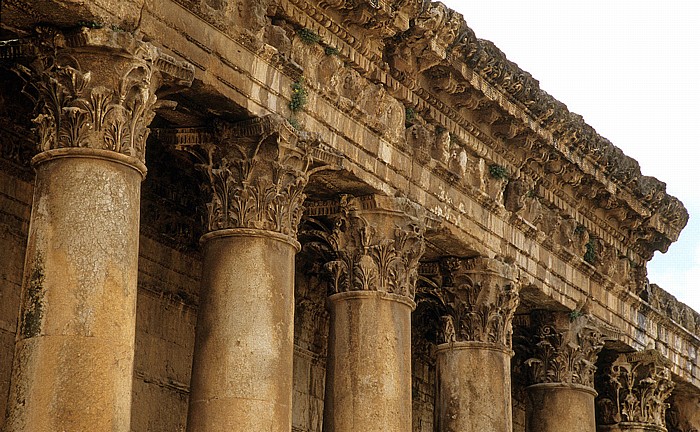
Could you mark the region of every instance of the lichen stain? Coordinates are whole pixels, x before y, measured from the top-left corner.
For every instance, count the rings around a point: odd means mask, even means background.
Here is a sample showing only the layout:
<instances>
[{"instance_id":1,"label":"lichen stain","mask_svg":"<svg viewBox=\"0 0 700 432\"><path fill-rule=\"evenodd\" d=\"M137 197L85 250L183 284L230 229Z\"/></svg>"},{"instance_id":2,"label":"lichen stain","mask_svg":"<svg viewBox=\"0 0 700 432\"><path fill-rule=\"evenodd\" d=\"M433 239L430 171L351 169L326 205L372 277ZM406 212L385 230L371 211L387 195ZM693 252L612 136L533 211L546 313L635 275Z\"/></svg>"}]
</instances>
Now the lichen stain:
<instances>
[{"instance_id":1,"label":"lichen stain","mask_svg":"<svg viewBox=\"0 0 700 432\"><path fill-rule=\"evenodd\" d=\"M41 255L38 255L34 263L27 283L26 298L24 304L24 310L22 318L21 331L23 338L30 338L40 334L43 315L44 286L45 277L44 264Z\"/></svg>"}]
</instances>

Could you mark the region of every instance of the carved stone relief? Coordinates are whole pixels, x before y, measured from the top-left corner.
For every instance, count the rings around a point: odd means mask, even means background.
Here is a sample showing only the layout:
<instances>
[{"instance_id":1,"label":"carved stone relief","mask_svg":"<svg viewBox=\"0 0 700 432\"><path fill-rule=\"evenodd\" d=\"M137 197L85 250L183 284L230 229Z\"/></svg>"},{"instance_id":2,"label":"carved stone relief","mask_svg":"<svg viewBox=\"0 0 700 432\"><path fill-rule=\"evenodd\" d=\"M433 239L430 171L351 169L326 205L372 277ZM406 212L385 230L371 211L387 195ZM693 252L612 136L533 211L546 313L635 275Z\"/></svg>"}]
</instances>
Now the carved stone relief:
<instances>
[{"instance_id":1,"label":"carved stone relief","mask_svg":"<svg viewBox=\"0 0 700 432\"><path fill-rule=\"evenodd\" d=\"M249 228L273 231L295 238L303 210L304 192L311 164L311 149L316 143L311 139L300 139L283 118L269 116L232 124L218 122L213 134L194 134L194 139L188 139L187 131L175 136L176 148L193 154L197 159L199 168L206 174L208 182L206 186L211 194L211 201L207 204L208 216L208 231L232 228Z\"/></svg>"},{"instance_id":2,"label":"carved stone relief","mask_svg":"<svg viewBox=\"0 0 700 432\"><path fill-rule=\"evenodd\" d=\"M416 17L415 22L410 31L400 36L399 43L393 48L392 59L396 68L405 71L412 71L423 72L438 64L446 58L449 47L457 37L463 24L463 19L461 15L449 9L440 3L431 3Z\"/></svg>"},{"instance_id":3,"label":"carved stone relief","mask_svg":"<svg viewBox=\"0 0 700 432\"><path fill-rule=\"evenodd\" d=\"M671 379L670 363L655 350L644 351L619 355L606 371L604 388L597 403L600 424L609 425L633 422L664 428L666 411L669 405L666 401L670 395L675 385Z\"/></svg>"},{"instance_id":4,"label":"carved stone relief","mask_svg":"<svg viewBox=\"0 0 700 432\"><path fill-rule=\"evenodd\" d=\"M529 336L525 350L529 356L524 363L528 367L530 384L556 383L576 384L594 388L593 380L596 369L595 363L599 352L603 347L605 338L599 326L594 323L592 317L582 311L576 310L569 313L562 313L543 311L535 311L531 313L531 326L529 332Z\"/></svg>"},{"instance_id":5,"label":"carved stone relief","mask_svg":"<svg viewBox=\"0 0 700 432\"><path fill-rule=\"evenodd\" d=\"M90 148L114 151L145 161L145 145L157 98L156 93L164 74L171 74L182 84L190 84L194 75L193 67L163 54L155 47L134 38L131 34L104 29L83 29L77 33L65 34L48 31L36 40L37 54L28 66L18 64L15 69L26 81L25 93L34 100L38 114L34 119L40 151L62 148ZM114 49L121 55L113 55Z\"/></svg>"},{"instance_id":6,"label":"carved stone relief","mask_svg":"<svg viewBox=\"0 0 700 432\"><path fill-rule=\"evenodd\" d=\"M492 344L510 349L512 344L512 319L519 301L519 284L517 272L511 265L497 259L481 258L464 259L448 258L441 261L441 276L440 286L430 290L441 311L442 343L470 341Z\"/></svg>"},{"instance_id":7,"label":"carved stone relief","mask_svg":"<svg viewBox=\"0 0 700 432\"><path fill-rule=\"evenodd\" d=\"M373 195L357 198L342 196L339 208L341 212L334 217L334 227L328 238L337 258L326 265L332 276L331 292L335 293L368 290L397 294L413 299L415 294L415 286L418 275L418 263L424 251L424 242L423 237L425 222L421 211L406 199Z\"/></svg>"}]
</instances>

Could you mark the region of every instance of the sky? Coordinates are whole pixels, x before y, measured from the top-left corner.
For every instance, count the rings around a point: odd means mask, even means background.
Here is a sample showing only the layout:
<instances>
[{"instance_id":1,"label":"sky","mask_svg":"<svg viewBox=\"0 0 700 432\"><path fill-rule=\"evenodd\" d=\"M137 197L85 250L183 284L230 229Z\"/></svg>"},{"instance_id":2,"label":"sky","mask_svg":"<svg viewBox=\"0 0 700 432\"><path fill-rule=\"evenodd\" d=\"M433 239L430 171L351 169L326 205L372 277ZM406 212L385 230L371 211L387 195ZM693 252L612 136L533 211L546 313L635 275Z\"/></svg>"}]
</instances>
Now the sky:
<instances>
[{"instance_id":1,"label":"sky","mask_svg":"<svg viewBox=\"0 0 700 432\"><path fill-rule=\"evenodd\" d=\"M666 254L657 253L647 267L649 280L675 295L680 300L700 312L700 178L695 177L700 171L700 84L700 0L597 0L575 1L549 0L524 1L504 0L442 0L445 5L461 13L478 38L491 40L513 61L539 81L541 88L568 106L569 110L579 114L599 133L640 163L643 174L656 177L667 184L667 192L679 198L690 212L690 220L677 242L673 243Z\"/></svg>"}]
</instances>

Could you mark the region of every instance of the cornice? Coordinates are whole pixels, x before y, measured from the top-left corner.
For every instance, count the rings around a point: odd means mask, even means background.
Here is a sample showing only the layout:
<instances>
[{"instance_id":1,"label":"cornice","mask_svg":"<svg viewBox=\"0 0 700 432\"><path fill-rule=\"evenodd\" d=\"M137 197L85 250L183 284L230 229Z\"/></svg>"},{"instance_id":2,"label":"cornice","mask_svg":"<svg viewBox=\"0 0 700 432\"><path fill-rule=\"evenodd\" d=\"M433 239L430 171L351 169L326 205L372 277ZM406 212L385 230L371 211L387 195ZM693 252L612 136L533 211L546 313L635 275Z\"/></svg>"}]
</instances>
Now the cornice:
<instances>
[{"instance_id":1,"label":"cornice","mask_svg":"<svg viewBox=\"0 0 700 432\"><path fill-rule=\"evenodd\" d=\"M593 210L576 209L607 230L623 230L615 236L620 243L629 243L632 238L639 239L643 245L638 252L647 259L657 250L664 250L674 241L687 222L687 211L677 199L665 193L665 184L653 178L642 176L637 163L596 133L579 115L569 112L564 105L539 88L538 82L529 74L510 61L491 42L477 39L458 13L449 10L450 26L440 21L436 24L460 30L453 34L442 59L434 67L448 69L458 85L444 86L436 94L425 86L417 85L414 76L419 76L421 67L409 74L385 63L387 46L401 42L413 33L416 25L390 39L384 39L385 56L381 57L377 43L369 44L349 26L334 22L332 17L336 12L326 1L317 6L304 0L280 0L280 6L294 22L319 34L324 42L336 48L349 65L371 81L384 85L391 94L407 106L428 114L429 120L438 124L466 142L465 135L473 135L492 149L490 156L496 163L508 161L514 169L519 169L523 161L514 159L512 149L519 147L522 136L532 136L543 150L556 155L573 175L562 182L573 187L573 195L558 194L566 201L576 204L585 198L595 207L609 195L614 195L615 207L606 210L620 227L615 226L595 215ZM488 101L521 129L520 136L492 137L494 126L491 133L484 132L490 127L473 123L459 114L452 103L446 101L449 92L462 87L478 91L481 98ZM442 5L424 6L414 21ZM442 28L430 29L431 35L439 33ZM454 20L461 20L459 26L454 25ZM489 149L476 149L478 154ZM581 179L588 182L581 187Z\"/></svg>"}]
</instances>

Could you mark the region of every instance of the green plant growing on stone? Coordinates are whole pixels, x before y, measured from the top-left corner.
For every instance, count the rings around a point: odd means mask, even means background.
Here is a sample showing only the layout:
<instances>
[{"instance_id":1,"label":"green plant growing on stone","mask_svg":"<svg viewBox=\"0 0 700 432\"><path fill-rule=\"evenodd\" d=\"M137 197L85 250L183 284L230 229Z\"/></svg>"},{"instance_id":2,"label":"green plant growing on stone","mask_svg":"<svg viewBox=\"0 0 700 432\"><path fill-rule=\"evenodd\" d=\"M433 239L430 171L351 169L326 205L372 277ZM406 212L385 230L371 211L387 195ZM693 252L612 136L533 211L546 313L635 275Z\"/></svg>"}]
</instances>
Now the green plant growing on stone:
<instances>
[{"instance_id":1,"label":"green plant growing on stone","mask_svg":"<svg viewBox=\"0 0 700 432\"><path fill-rule=\"evenodd\" d=\"M500 165L496 164L491 164L489 167L489 174L490 174L492 178L499 180L504 180L508 179L508 173L506 168Z\"/></svg>"},{"instance_id":2,"label":"green plant growing on stone","mask_svg":"<svg viewBox=\"0 0 700 432\"><path fill-rule=\"evenodd\" d=\"M586 251L583 258L585 262L594 265L597 259L596 252L597 254L596 247L596 240L592 235L586 245L585 244Z\"/></svg>"},{"instance_id":3,"label":"green plant growing on stone","mask_svg":"<svg viewBox=\"0 0 700 432\"><path fill-rule=\"evenodd\" d=\"M22 317L21 328L22 335L26 338L30 338L39 335L41 331L41 323L43 315L43 302L45 275L42 256L38 256L31 272L26 296L25 309L24 313Z\"/></svg>"},{"instance_id":4,"label":"green plant growing on stone","mask_svg":"<svg viewBox=\"0 0 700 432\"><path fill-rule=\"evenodd\" d=\"M410 107L406 107L405 110L405 123L407 124L411 124L415 118L415 113L414 109Z\"/></svg>"},{"instance_id":5,"label":"green plant growing on stone","mask_svg":"<svg viewBox=\"0 0 700 432\"><path fill-rule=\"evenodd\" d=\"M578 318L584 315L585 314L581 311L579 310L572 310L569 315L570 321L572 322L576 320Z\"/></svg>"},{"instance_id":6,"label":"green plant growing on stone","mask_svg":"<svg viewBox=\"0 0 700 432\"><path fill-rule=\"evenodd\" d=\"M313 45L321 42L321 37L317 34L311 30L305 28L301 28L297 30L297 34L300 39L304 44L309 45Z\"/></svg>"},{"instance_id":7,"label":"green plant growing on stone","mask_svg":"<svg viewBox=\"0 0 700 432\"><path fill-rule=\"evenodd\" d=\"M584 225L578 224L574 230L574 234L579 235L580 235L584 234L586 230L585 229Z\"/></svg>"},{"instance_id":8,"label":"green plant growing on stone","mask_svg":"<svg viewBox=\"0 0 700 432\"><path fill-rule=\"evenodd\" d=\"M100 29L104 27L104 24L99 22L91 21L78 21L77 24L78 27L81 27L93 29Z\"/></svg>"},{"instance_id":9,"label":"green plant growing on stone","mask_svg":"<svg viewBox=\"0 0 700 432\"><path fill-rule=\"evenodd\" d=\"M294 129L298 132L301 131L301 125L299 121L295 118L291 117L287 119L287 121L293 129Z\"/></svg>"},{"instance_id":10,"label":"green plant growing on stone","mask_svg":"<svg viewBox=\"0 0 700 432\"><path fill-rule=\"evenodd\" d=\"M291 85L292 91L291 99L289 103L289 107L292 112L296 112L300 111L305 107L308 102L308 94L303 77L300 78Z\"/></svg>"},{"instance_id":11,"label":"green plant growing on stone","mask_svg":"<svg viewBox=\"0 0 700 432\"><path fill-rule=\"evenodd\" d=\"M335 56L339 54L340 52L336 47L328 46L326 46L324 50L326 56Z\"/></svg>"}]
</instances>

